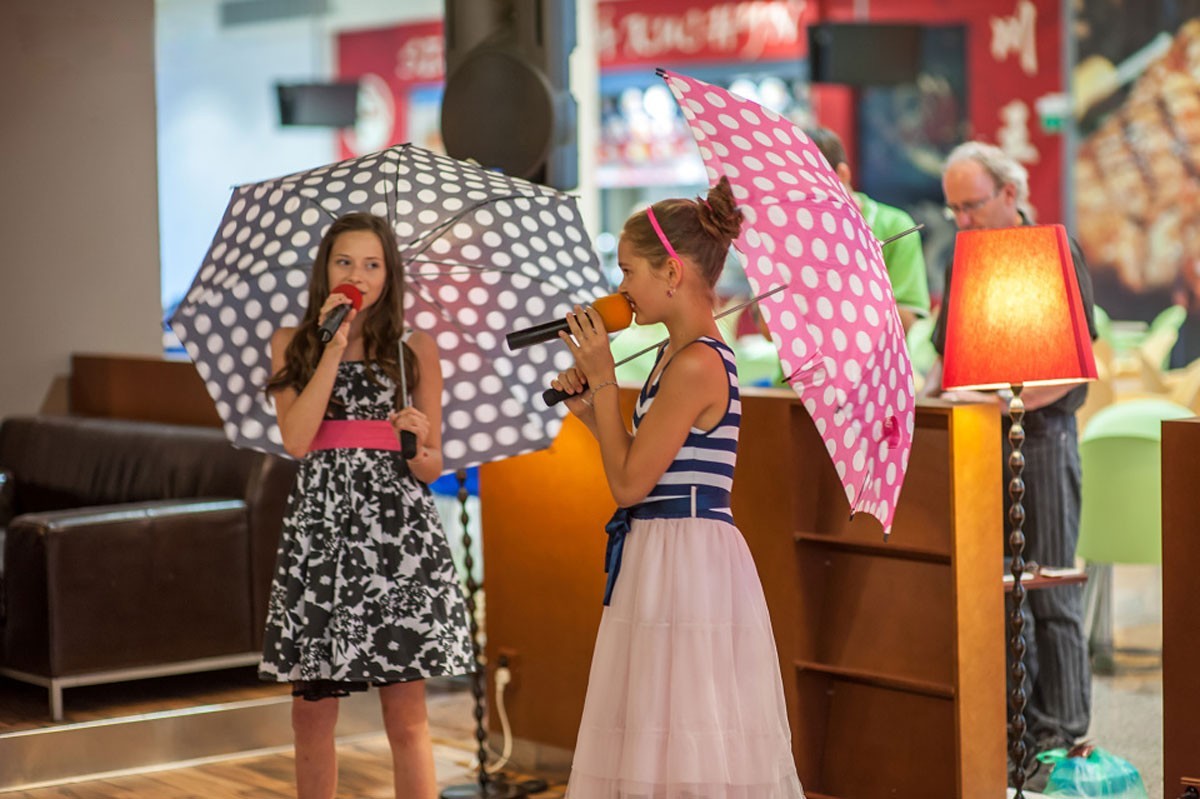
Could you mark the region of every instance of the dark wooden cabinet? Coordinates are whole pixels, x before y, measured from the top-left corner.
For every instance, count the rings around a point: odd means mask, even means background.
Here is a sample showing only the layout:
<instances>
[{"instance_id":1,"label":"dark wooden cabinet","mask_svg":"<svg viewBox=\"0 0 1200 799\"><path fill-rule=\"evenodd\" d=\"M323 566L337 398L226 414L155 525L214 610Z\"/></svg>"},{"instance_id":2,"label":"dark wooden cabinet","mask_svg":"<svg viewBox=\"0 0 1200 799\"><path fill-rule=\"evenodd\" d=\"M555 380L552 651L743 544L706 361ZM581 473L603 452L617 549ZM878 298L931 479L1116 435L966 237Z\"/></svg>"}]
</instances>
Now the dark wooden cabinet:
<instances>
[{"instance_id":1,"label":"dark wooden cabinet","mask_svg":"<svg viewBox=\"0 0 1200 799\"><path fill-rule=\"evenodd\" d=\"M1170 799L1185 795L1186 787L1200 788L1200 680L1197 676L1200 662L1200 636L1197 632L1197 617L1200 612L1200 590L1197 586L1197 577L1200 573L1200 489L1200 418L1162 422L1162 600L1163 638L1162 677L1164 796Z\"/></svg>"},{"instance_id":2,"label":"dark wooden cabinet","mask_svg":"<svg viewBox=\"0 0 1200 799\"><path fill-rule=\"evenodd\" d=\"M769 606L781 664L797 766L809 798L1002 797L1005 786L1005 714L1002 562L1004 541L999 416L994 406L919 405L913 453L890 540L884 543L879 522L863 514L850 519L848 505L815 427L795 395L785 391L745 392L742 437L733 498L734 515L755 558ZM482 467L481 498L486 591L487 657L508 656L515 680L505 695L514 737L525 743L567 750L574 746L604 587L604 524L613 509L594 442L584 427L570 418L551 449ZM621 390L625 409L631 409L635 392ZM493 709L492 730L500 729Z\"/></svg>"}]
</instances>

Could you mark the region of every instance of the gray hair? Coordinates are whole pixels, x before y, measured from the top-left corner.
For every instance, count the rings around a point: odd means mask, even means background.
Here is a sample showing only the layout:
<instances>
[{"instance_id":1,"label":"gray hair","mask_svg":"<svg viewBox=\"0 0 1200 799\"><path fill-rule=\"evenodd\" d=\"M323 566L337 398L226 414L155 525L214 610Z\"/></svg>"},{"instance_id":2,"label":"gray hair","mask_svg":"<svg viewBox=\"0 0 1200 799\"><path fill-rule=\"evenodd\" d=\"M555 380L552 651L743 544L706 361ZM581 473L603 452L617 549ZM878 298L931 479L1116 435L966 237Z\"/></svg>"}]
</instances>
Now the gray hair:
<instances>
[{"instance_id":1,"label":"gray hair","mask_svg":"<svg viewBox=\"0 0 1200 799\"><path fill-rule=\"evenodd\" d=\"M1016 191L1016 207L1032 223L1035 218L1035 212L1029 200L1028 170L997 146L978 141L969 141L959 145L950 152L945 161L943 171L953 164L968 161L975 161L990 175L998 188L1010 183Z\"/></svg>"}]
</instances>

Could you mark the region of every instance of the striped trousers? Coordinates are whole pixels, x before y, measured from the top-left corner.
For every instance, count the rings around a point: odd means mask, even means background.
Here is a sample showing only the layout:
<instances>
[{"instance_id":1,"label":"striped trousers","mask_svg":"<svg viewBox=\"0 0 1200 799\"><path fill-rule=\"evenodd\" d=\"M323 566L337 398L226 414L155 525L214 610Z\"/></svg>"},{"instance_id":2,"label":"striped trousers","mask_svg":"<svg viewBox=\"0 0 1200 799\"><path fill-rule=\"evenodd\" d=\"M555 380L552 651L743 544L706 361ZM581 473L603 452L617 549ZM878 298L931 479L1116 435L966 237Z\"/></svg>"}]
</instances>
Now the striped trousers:
<instances>
[{"instance_id":1,"label":"striped trousers","mask_svg":"<svg viewBox=\"0 0 1200 799\"><path fill-rule=\"evenodd\" d=\"M1084 628L1083 585L1027 591L1023 611L1027 652L1024 660L1027 670L1025 718L1032 742L1064 741L1069 743L1086 735L1090 720L1091 698L1091 674ZM1045 566L1073 567L1079 531L1081 495L1081 470L1075 415L1032 412L1025 416L1026 440L1022 448L1025 457L1023 506L1025 511L1023 559ZM1010 558L1008 510L1010 506L1008 457L1011 450L1007 437L1009 424L1004 416L1004 460L1005 556Z\"/></svg>"}]
</instances>

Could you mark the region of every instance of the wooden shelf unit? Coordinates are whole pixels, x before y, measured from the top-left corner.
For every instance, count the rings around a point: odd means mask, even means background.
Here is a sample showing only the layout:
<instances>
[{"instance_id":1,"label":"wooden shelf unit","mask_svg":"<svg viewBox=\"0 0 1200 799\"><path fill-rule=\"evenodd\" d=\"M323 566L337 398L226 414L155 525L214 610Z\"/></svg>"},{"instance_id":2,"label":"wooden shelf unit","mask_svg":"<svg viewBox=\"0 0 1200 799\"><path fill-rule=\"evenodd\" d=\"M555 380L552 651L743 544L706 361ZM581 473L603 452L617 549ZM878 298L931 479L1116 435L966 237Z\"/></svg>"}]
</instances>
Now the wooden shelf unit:
<instances>
[{"instance_id":1,"label":"wooden shelf unit","mask_svg":"<svg viewBox=\"0 0 1200 799\"><path fill-rule=\"evenodd\" d=\"M1196 677L1200 654L1200 637L1196 629L1196 619L1200 614L1200 588L1196 585L1200 571L1200 538L1196 534L1200 510L1200 418L1163 421L1161 442L1162 486L1162 677L1164 797L1182 796L1187 787L1200 787L1200 686Z\"/></svg>"},{"instance_id":2,"label":"wooden shelf unit","mask_svg":"<svg viewBox=\"0 0 1200 799\"><path fill-rule=\"evenodd\" d=\"M734 514L755 559L769 606L779 654L798 770L809 796L848 799L1003 796L1006 781L1004 621L1001 577L1004 540L999 413L991 406L918 405L913 454L890 540L885 544L879 522L861 513L850 519L848 504L818 433L801 403L788 391L745 391L742 434L733 501ZM481 497L489 659L504 651L516 665L506 704L514 736L523 741L567 750L573 747L603 595L604 524L613 509L593 439L571 418L551 449L482 467ZM623 408L631 409L635 392L622 388Z\"/></svg>"}]
</instances>

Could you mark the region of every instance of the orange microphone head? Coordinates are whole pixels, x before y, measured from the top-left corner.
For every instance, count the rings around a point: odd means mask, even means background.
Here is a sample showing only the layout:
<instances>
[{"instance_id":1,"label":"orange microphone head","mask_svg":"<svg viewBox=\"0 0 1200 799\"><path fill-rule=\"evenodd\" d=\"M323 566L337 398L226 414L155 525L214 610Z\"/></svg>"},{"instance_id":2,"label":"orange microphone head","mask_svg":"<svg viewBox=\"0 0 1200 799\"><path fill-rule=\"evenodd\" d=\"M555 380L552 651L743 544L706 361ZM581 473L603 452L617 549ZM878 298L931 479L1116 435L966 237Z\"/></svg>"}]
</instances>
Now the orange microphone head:
<instances>
[{"instance_id":1,"label":"orange microphone head","mask_svg":"<svg viewBox=\"0 0 1200 799\"><path fill-rule=\"evenodd\" d=\"M631 323L633 316L632 308L625 296L621 294L612 294L598 298L592 303L592 307L598 312L608 333L615 332L626 329Z\"/></svg>"}]
</instances>

